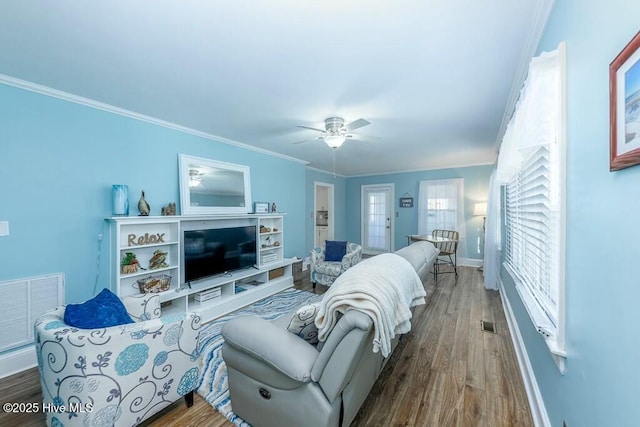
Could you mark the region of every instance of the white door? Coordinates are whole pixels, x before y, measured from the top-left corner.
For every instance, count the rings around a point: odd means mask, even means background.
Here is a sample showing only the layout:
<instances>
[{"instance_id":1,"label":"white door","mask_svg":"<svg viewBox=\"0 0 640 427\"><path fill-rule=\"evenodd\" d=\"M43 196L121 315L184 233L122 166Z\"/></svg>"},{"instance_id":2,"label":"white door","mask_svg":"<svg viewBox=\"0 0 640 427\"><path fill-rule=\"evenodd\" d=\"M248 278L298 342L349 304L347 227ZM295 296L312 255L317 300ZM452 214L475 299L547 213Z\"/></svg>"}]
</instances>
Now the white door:
<instances>
[{"instance_id":1,"label":"white door","mask_svg":"<svg viewBox=\"0 0 640 427\"><path fill-rule=\"evenodd\" d=\"M363 252L369 254L374 254L386 252L391 252L393 249L393 218L392 214L393 184L382 184L380 185L366 185L362 187L362 240Z\"/></svg>"}]
</instances>

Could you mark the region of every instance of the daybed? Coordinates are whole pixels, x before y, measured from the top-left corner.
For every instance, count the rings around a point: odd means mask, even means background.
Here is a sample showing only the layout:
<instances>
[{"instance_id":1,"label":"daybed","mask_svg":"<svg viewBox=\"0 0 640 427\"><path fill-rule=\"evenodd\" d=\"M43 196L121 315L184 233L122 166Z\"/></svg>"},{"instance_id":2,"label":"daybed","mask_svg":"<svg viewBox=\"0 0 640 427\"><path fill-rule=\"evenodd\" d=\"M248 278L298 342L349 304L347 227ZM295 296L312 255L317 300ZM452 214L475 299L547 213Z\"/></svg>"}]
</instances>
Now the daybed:
<instances>
[{"instance_id":1,"label":"daybed","mask_svg":"<svg viewBox=\"0 0 640 427\"><path fill-rule=\"evenodd\" d=\"M367 276L367 271L380 275L376 267L390 261L398 270L381 275L390 279L402 277L402 281L417 282L424 297L423 286L439 251L429 242L417 242L392 254L384 254L366 260L346 271L320 299L319 311L315 323L320 325L319 335L326 339L315 346L286 329L293 316L284 316L273 322L250 316L239 317L228 322L222 331L225 342L222 353L227 366L232 409L239 416L256 427L267 426L348 426L354 418L396 346L400 336L395 336L385 345L378 330L380 321L377 317L366 314L366 309L344 309L343 315L328 310L342 288L347 288L359 278L362 290L378 280ZM401 333L407 332L411 325L406 317ZM329 330L323 327L333 322L334 326Z\"/></svg>"}]
</instances>

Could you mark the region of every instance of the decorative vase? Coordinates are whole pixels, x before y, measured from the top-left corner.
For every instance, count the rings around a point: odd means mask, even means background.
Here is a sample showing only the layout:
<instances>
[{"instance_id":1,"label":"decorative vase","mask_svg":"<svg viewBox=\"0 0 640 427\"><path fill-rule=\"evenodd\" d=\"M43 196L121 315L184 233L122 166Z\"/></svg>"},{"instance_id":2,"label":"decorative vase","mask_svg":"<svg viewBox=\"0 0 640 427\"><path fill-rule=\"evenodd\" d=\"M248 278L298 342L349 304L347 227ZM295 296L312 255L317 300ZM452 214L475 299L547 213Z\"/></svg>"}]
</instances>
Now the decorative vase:
<instances>
[{"instance_id":1,"label":"decorative vase","mask_svg":"<svg viewBox=\"0 0 640 427\"><path fill-rule=\"evenodd\" d=\"M113 216L129 216L128 185L113 185L112 190L112 202Z\"/></svg>"}]
</instances>

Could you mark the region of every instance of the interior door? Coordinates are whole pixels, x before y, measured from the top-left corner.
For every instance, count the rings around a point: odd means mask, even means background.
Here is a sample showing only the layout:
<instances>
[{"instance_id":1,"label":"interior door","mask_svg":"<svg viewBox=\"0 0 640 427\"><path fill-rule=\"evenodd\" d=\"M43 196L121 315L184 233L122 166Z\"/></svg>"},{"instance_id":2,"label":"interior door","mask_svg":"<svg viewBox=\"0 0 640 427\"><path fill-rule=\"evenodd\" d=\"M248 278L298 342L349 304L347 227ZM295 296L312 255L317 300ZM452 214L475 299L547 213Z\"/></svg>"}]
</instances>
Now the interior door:
<instances>
[{"instance_id":1,"label":"interior door","mask_svg":"<svg viewBox=\"0 0 640 427\"><path fill-rule=\"evenodd\" d=\"M367 185L362 187L362 240L363 252L369 254L375 254L393 251L393 218L392 214L393 184L384 184L382 185Z\"/></svg>"}]
</instances>

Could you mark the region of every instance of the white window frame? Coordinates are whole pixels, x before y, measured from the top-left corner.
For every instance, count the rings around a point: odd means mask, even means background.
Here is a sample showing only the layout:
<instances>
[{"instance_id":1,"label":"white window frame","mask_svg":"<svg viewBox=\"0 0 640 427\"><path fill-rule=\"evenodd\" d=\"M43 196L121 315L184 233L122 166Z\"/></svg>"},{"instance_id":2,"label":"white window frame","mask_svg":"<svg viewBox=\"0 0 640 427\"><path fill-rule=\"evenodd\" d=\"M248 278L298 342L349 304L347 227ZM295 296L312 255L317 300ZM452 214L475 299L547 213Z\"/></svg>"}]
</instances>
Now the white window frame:
<instances>
[{"instance_id":1,"label":"white window frame","mask_svg":"<svg viewBox=\"0 0 640 427\"><path fill-rule=\"evenodd\" d=\"M545 209L546 219L545 224L538 226L532 207L530 199L531 191L519 186L529 180L531 173L536 174L529 161L543 158L537 154L539 149L518 148L523 158L517 164L517 169L506 184L503 195L504 201L505 234L502 239L505 256L504 266L515 282L517 291L536 329L543 337L561 373L564 374L564 363L567 356L565 344L565 292L566 226L566 59L565 44L561 43L557 51L549 54L557 55L559 62L559 84L558 109L555 138L556 144L548 142L550 165L548 174L543 174L550 182L549 191L533 189L533 194L549 196ZM530 137L520 132L530 131L532 127L528 122L524 129L514 129L512 133L519 136L518 141ZM536 254L544 256L542 269L531 261ZM536 233L542 236L542 246L536 241ZM511 206L507 194L510 189L512 195ZM524 111L524 115L534 116L531 111ZM513 168L514 161L508 161L508 167ZM553 291L550 299L546 293L549 289ZM516 157L507 154L506 158L512 160ZM533 88L525 86L522 93ZM540 245L545 249L541 250L534 247ZM548 282L545 282L544 274L548 275ZM518 228L510 229L513 224Z\"/></svg>"},{"instance_id":2,"label":"white window frame","mask_svg":"<svg viewBox=\"0 0 640 427\"><path fill-rule=\"evenodd\" d=\"M458 231L460 241L465 237L464 202L464 178L452 178L454 179L430 180L419 181L419 195L418 234L423 235L431 235L434 229L445 229ZM435 200L429 197L429 188L434 186L451 186L456 188L456 198L454 207L448 206L442 206ZM437 213L444 211L454 211L455 222L451 224L430 224L429 217L431 212Z\"/></svg>"}]
</instances>

